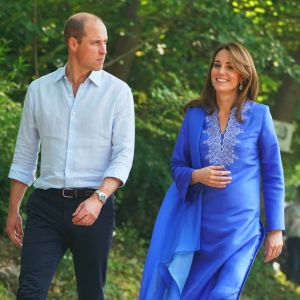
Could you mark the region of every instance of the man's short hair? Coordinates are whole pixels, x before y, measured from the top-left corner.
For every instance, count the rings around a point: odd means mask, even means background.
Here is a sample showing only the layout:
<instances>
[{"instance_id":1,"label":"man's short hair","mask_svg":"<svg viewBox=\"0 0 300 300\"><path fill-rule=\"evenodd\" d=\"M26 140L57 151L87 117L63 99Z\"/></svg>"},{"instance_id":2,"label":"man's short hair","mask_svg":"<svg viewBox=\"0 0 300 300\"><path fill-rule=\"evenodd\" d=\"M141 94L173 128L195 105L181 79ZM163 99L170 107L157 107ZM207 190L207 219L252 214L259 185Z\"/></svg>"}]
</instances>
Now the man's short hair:
<instances>
[{"instance_id":1,"label":"man's short hair","mask_svg":"<svg viewBox=\"0 0 300 300\"><path fill-rule=\"evenodd\" d=\"M84 30L84 26L86 22L91 20L95 21L97 20L102 22L101 18L93 14L84 12L82 12L71 16L66 22L64 28L64 38L66 45L68 44L68 40L72 37L74 37L78 40L79 44L82 40L82 39L85 34Z\"/></svg>"}]
</instances>

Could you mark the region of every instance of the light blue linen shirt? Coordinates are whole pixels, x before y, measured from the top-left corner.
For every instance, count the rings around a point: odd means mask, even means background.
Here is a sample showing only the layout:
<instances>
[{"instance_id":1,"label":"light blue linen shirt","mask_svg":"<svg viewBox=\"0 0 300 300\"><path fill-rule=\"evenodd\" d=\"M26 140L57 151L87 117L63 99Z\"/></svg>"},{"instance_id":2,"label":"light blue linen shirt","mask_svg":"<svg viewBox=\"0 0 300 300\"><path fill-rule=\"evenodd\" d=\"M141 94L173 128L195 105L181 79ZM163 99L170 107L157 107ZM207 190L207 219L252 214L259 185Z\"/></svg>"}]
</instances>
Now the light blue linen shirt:
<instances>
[{"instance_id":1,"label":"light blue linen shirt","mask_svg":"<svg viewBox=\"0 0 300 300\"><path fill-rule=\"evenodd\" d=\"M127 84L103 70L99 71L93 71L90 75L80 86L74 98L71 84L65 74L65 66L32 82L29 87L25 99L23 113L18 135L13 160L8 177L30 185L34 182L34 187L43 189L54 188L82 187L97 188L105 177L114 177L120 179L124 185L127 179L132 165L134 150L134 106L132 93ZM41 148L41 165L39 178L35 181L35 177L40 146Z\"/></svg>"}]
</instances>

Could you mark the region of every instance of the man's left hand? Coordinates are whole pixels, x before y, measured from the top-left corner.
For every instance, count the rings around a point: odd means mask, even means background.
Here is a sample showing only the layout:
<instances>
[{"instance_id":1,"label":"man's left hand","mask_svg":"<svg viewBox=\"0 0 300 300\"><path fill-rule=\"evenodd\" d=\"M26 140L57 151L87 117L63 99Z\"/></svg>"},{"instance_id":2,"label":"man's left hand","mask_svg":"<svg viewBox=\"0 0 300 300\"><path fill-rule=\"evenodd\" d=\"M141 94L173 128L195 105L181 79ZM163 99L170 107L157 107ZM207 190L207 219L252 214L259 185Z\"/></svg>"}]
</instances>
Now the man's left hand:
<instances>
[{"instance_id":1,"label":"man's left hand","mask_svg":"<svg viewBox=\"0 0 300 300\"><path fill-rule=\"evenodd\" d=\"M103 204L97 199L97 195L93 194L92 196L84 201L78 206L76 210L72 215L73 216L72 221L74 225L78 225L89 226L93 224L95 222L99 215Z\"/></svg>"}]
</instances>

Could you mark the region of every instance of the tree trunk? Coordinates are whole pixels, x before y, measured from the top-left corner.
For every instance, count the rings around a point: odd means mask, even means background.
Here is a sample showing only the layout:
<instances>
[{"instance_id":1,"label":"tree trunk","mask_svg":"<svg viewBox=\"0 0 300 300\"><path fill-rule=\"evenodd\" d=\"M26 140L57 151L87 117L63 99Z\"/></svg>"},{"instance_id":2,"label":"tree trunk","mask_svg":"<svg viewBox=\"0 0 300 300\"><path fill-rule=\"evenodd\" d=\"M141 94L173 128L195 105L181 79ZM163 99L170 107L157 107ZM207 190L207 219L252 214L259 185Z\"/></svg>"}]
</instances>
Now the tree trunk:
<instances>
[{"instance_id":1,"label":"tree trunk","mask_svg":"<svg viewBox=\"0 0 300 300\"><path fill-rule=\"evenodd\" d=\"M34 69L34 73L36 78L40 77L39 76L39 72L38 57L38 41L37 34L38 33L34 32L32 42L33 55ZM37 1L35 0L33 3L33 14L32 21L34 25L37 25Z\"/></svg>"},{"instance_id":2,"label":"tree trunk","mask_svg":"<svg viewBox=\"0 0 300 300\"><path fill-rule=\"evenodd\" d=\"M272 111L272 116L273 114L274 119L286 122L291 123L295 120L295 114L300 103L300 83L296 81L291 77L287 75L284 75L281 87L280 87L278 92L275 97L275 105ZM294 57L297 64L300 64L300 49L299 47Z\"/></svg>"},{"instance_id":3,"label":"tree trunk","mask_svg":"<svg viewBox=\"0 0 300 300\"><path fill-rule=\"evenodd\" d=\"M139 38L142 28L138 23L139 23L137 12L139 4L139 1L133 0L125 9L122 15L125 19L129 21L128 24L133 23L134 25L127 29L128 31L125 36L119 36L115 43L111 63L109 62L104 66L106 70L121 79L125 81L128 79L133 62L134 58L135 52L139 45Z\"/></svg>"}]
</instances>

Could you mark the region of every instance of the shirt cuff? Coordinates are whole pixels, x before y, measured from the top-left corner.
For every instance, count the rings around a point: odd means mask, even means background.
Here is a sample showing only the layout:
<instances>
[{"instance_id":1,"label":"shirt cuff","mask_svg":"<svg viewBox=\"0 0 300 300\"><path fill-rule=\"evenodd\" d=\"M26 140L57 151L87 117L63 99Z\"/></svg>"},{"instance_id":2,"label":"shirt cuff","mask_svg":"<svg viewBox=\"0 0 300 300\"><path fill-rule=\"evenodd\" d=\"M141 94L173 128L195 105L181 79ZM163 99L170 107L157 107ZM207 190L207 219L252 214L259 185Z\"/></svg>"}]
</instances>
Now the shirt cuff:
<instances>
[{"instance_id":1,"label":"shirt cuff","mask_svg":"<svg viewBox=\"0 0 300 300\"><path fill-rule=\"evenodd\" d=\"M25 174L24 171L21 170L14 166L15 167L11 167L8 177L8 178L13 179L14 179L23 183L29 186L31 186L35 180L36 179L34 175L30 174Z\"/></svg>"},{"instance_id":2,"label":"shirt cuff","mask_svg":"<svg viewBox=\"0 0 300 300\"><path fill-rule=\"evenodd\" d=\"M128 178L129 174L128 168L124 167L119 167L117 168L110 168L105 171L103 178L111 177L119 179L121 182L120 188L121 186L122 188L125 184Z\"/></svg>"}]
</instances>

